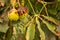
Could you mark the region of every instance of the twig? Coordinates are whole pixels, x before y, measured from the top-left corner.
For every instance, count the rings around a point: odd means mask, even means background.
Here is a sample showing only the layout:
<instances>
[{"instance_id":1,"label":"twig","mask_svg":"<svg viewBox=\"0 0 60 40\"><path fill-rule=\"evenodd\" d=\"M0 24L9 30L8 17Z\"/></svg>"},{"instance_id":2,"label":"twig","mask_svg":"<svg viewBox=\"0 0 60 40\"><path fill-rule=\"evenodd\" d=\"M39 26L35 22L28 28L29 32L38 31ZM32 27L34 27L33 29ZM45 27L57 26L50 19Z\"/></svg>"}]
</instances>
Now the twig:
<instances>
[{"instance_id":1,"label":"twig","mask_svg":"<svg viewBox=\"0 0 60 40\"><path fill-rule=\"evenodd\" d=\"M9 4L4 11L4 14L10 6L10 4Z\"/></svg>"},{"instance_id":2,"label":"twig","mask_svg":"<svg viewBox=\"0 0 60 40\"><path fill-rule=\"evenodd\" d=\"M34 17L32 18L31 19L26 25L26 28L34 19Z\"/></svg>"},{"instance_id":3,"label":"twig","mask_svg":"<svg viewBox=\"0 0 60 40\"><path fill-rule=\"evenodd\" d=\"M34 17L25 25L24 32L26 32L26 29L29 24L33 22L34 18Z\"/></svg>"},{"instance_id":4,"label":"twig","mask_svg":"<svg viewBox=\"0 0 60 40\"><path fill-rule=\"evenodd\" d=\"M21 6L20 2L21 1L17 0L19 7Z\"/></svg>"},{"instance_id":5,"label":"twig","mask_svg":"<svg viewBox=\"0 0 60 40\"><path fill-rule=\"evenodd\" d=\"M48 12L46 7L47 3L44 4L44 2L40 1L43 5L42 9L40 10L40 14L42 11L44 7L45 9L45 11L48 16Z\"/></svg>"},{"instance_id":6,"label":"twig","mask_svg":"<svg viewBox=\"0 0 60 40\"><path fill-rule=\"evenodd\" d=\"M24 6L25 0L22 0L21 3L22 6Z\"/></svg>"},{"instance_id":7,"label":"twig","mask_svg":"<svg viewBox=\"0 0 60 40\"><path fill-rule=\"evenodd\" d=\"M37 17L43 21L43 19L41 17L37 16L35 17Z\"/></svg>"},{"instance_id":8,"label":"twig","mask_svg":"<svg viewBox=\"0 0 60 40\"><path fill-rule=\"evenodd\" d=\"M10 6L10 4L9 4L4 11L2 15L2 17L6 16L6 14L5 14L7 10Z\"/></svg>"},{"instance_id":9,"label":"twig","mask_svg":"<svg viewBox=\"0 0 60 40\"><path fill-rule=\"evenodd\" d=\"M44 4L39 13L41 13L43 9L44 9L47 4Z\"/></svg>"},{"instance_id":10,"label":"twig","mask_svg":"<svg viewBox=\"0 0 60 40\"><path fill-rule=\"evenodd\" d=\"M45 7L45 11L47 16L48 16L48 12L46 6ZM43 3L42 3L43 5L45 4ZM46 3L46 5L47 5L47 4Z\"/></svg>"},{"instance_id":11,"label":"twig","mask_svg":"<svg viewBox=\"0 0 60 40\"><path fill-rule=\"evenodd\" d=\"M47 16L48 16L48 12L46 7L45 6L45 11Z\"/></svg>"},{"instance_id":12,"label":"twig","mask_svg":"<svg viewBox=\"0 0 60 40\"><path fill-rule=\"evenodd\" d=\"M56 0L53 2L46 2L41 0L38 2L46 4L55 4L56 2Z\"/></svg>"},{"instance_id":13,"label":"twig","mask_svg":"<svg viewBox=\"0 0 60 40\"><path fill-rule=\"evenodd\" d=\"M29 3L32 9L34 14L35 14L34 8L33 7L30 1L31 0L28 0Z\"/></svg>"}]
</instances>

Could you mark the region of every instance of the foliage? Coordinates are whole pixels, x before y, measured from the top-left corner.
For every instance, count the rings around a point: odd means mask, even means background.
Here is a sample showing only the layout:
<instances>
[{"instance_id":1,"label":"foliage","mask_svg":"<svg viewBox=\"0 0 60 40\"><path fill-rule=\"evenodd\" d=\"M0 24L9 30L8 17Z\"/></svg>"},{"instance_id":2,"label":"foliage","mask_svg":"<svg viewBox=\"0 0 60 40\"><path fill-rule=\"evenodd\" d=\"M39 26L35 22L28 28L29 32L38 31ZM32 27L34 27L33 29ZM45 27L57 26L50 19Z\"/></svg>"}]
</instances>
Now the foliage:
<instances>
[{"instance_id":1,"label":"foliage","mask_svg":"<svg viewBox=\"0 0 60 40\"><path fill-rule=\"evenodd\" d=\"M0 0L0 40L60 40L60 0ZM12 10L13 9L15 10Z\"/></svg>"}]
</instances>

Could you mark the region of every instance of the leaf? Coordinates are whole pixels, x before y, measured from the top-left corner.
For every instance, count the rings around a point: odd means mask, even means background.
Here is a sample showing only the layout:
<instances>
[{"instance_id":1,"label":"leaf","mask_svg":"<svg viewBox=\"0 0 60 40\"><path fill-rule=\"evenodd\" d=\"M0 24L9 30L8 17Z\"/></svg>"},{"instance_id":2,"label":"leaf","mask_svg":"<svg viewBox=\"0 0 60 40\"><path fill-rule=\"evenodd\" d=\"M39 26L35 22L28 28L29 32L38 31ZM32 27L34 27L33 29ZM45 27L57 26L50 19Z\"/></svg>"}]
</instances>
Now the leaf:
<instances>
[{"instance_id":1,"label":"leaf","mask_svg":"<svg viewBox=\"0 0 60 40\"><path fill-rule=\"evenodd\" d=\"M10 0L10 1L13 7L14 5L15 7L16 1L16 0Z\"/></svg>"},{"instance_id":2,"label":"leaf","mask_svg":"<svg viewBox=\"0 0 60 40\"><path fill-rule=\"evenodd\" d=\"M0 2L4 2L4 0L0 0Z\"/></svg>"},{"instance_id":3,"label":"leaf","mask_svg":"<svg viewBox=\"0 0 60 40\"><path fill-rule=\"evenodd\" d=\"M60 10L60 2L58 2L57 7L58 10Z\"/></svg>"},{"instance_id":4,"label":"leaf","mask_svg":"<svg viewBox=\"0 0 60 40\"><path fill-rule=\"evenodd\" d=\"M0 23L3 23L3 19L0 19Z\"/></svg>"},{"instance_id":5,"label":"leaf","mask_svg":"<svg viewBox=\"0 0 60 40\"><path fill-rule=\"evenodd\" d=\"M40 40L38 35L37 32L38 34L37 30L35 36L34 40Z\"/></svg>"},{"instance_id":6,"label":"leaf","mask_svg":"<svg viewBox=\"0 0 60 40\"><path fill-rule=\"evenodd\" d=\"M60 12L58 12L58 14L56 16L59 21L60 19Z\"/></svg>"},{"instance_id":7,"label":"leaf","mask_svg":"<svg viewBox=\"0 0 60 40\"><path fill-rule=\"evenodd\" d=\"M11 40L15 40L16 39L14 34L11 39Z\"/></svg>"},{"instance_id":8,"label":"leaf","mask_svg":"<svg viewBox=\"0 0 60 40\"><path fill-rule=\"evenodd\" d=\"M0 0L1 5L4 6L5 5L5 1L7 0Z\"/></svg>"},{"instance_id":9,"label":"leaf","mask_svg":"<svg viewBox=\"0 0 60 40\"><path fill-rule=\"evenodd\" d=\"M24 6L25 0L21 0L21 5Z\"/></svg>"},{"instance_id":10,"label":"leaf","mask_svg":"<svg viewBox=\"0 0 60 40\"><path fill-rule=\"evenodd\" d=\"M56 39L56 35L53 34L46 26L47 25L44 25L43 21L41 24L42 27L41 27L45 34L46 40L52 40Z\"/></svg>"},{"instance_id":11,"label":"leaf","mask_svg":"<svg viewBox=\"0 0 60 40\"><path fill-rule=\"evenodd\" d=\"M33 6L34 5L35 5L36 0L30 0Z\"/></svg>"},{"instance_id":12,"label":"leaf","mask_svg":"<svg viewBox=\"0 0 60 40\"><path fill-rule=\"evenodd\" d=\"M0 32L2 32L6 33L8 29L9 28L7 24L0 24Z\"/></svg>"},{"instance_id":13,"label":"leaf","mask_svg":"<svg viewBox=\"0 0 60 40\"><path fill-rule=\"evenodd\" d=\"M26 18L22 19L25 24L27 23L29 19L27 18L29 17L24 17Z\"/></svg>"},{"instance_id":14,"label":"leaf","mask_svg":"<svg viewBox=\"0 0 60 40\"><path fill-rule=\"evenodd\" d=\"M57 1L60 2L60 0Z\"/></svg>"},{"instance_id":15,"label":"leaf","mask_svg":"<svg viewBox=\"0 0 60 40\"><path fill-rule=\"evenodd\" d=\"M42 29L41 28L40 23L37 17L36 19L37 27L40 33L40 36L41 40L45 40L45 35Z\"/></svg>"},{"instance_id":16,"label":"leaf","mask_svg":"<svg viewBox=\"0 0 60 40\"><path fill-rule=\"evenodd\" d=\"M44 25L45 23L47 27L50 31L54 31L56 28L56 26L52 24L51 24L47 21L43 21Z\"/></svg>"},{"instance_id":17,"label":"leaf","mask_svg":"<svg viewBox=\"0 0 60 40\"><path fill-rule=\"evenodd\" d=\"M41 9L43 5L38 3L35 3L35 7L34 5L36 13L38 13Z\"/></svg>"},{"instance_id":18,"label":"leaf","mask_svg":"<svg viewBox=\"0 0 60 40\"><path fill-rule=\"evenodd\" d=\"M56 15L57 14L57 10L55 9L48 9L48 12L51 14Z\"/></svg>"},{"instance_id":19,"label":"leaf","mask_svg":"<svg viewBox=\"0 0 60 40\"><path fill-rule=\"evenodd\" d=\"M52 24L51 25L48 21L42 20L45 25L46 23L47 28L53 33L57 36L60 36L60 33L56 32L55 29L56 31L56 26Z\"/></svg>"},{"instance_id":20,"label":"leaf","mask_svg":"<svg viewBox=\"0 0 60 40\"><path fill-rule=\"evenodd\" d=\"M26 40L33 40L35 35L35 26L32 22L27 29L26 36Z\"/></svg>"},{"instance_id":21,"label":"leaf","mask_svg":"<svg viewBox=\"0 0 60 40\"><path fill-rule=\"evenodd\" d=\"M60 21L57 20L49 16L46 16L42 15L44 18L54 23L59 26L60 25Z\"/></svg>"},{"instance_id":22,"label":"leaf","mask_svg":"<svg viewBox=\"0 0 60 40\"><path fill-rule=\"evenodd\" d=\"M25 6L28 8L28 9L30 13L32 13L32 10L28 2L27 1ZM31 15L32 14L30 14L30 15Z\"/></svg>"},{"instance_id":23,"label":"leaf","mask_svg":"<svg viewBox=\"0 0 60 40\"><path fill-rule=\"evenodd\" d=\"M8 29L5 36L5 40L11 40L13 32L13 27L12 27Z\"/></svg>"}]
</instances>

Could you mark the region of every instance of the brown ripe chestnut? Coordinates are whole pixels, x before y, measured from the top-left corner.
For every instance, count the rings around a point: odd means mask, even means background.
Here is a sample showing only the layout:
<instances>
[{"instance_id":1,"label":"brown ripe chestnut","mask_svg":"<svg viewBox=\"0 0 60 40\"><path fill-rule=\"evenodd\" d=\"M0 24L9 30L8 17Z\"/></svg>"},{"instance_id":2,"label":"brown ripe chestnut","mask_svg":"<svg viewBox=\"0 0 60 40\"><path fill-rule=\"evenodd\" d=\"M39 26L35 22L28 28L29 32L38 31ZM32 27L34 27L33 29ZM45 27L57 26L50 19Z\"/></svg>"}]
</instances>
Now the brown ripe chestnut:
<instances>
[{"instance_id":1,"label":"brown ripe chestnut","mask_svg":"<svg viewBox=\"0 0 60 40\"><path fill-rule=\"evenodd\" d=\"M21 16L22 15L26 13L28 13L28 9L26 7L22 6L20 6L19 10L18 8L18 12Z\"/></svg>"}]
</instances>

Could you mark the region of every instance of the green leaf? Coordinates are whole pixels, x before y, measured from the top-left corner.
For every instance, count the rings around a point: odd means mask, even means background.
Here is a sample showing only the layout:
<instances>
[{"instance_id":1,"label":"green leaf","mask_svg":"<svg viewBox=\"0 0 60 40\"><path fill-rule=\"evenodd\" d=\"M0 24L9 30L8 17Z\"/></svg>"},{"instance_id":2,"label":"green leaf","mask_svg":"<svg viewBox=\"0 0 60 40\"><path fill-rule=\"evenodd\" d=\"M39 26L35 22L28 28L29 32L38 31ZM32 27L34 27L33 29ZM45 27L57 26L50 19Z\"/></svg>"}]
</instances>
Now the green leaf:
<instances>
[{"instance_id":1,"label":"green leaf","mask_svg":"<svg viewBox=\"0 0 60 40\"><path fill-rule=\"evenodd\" d=\"M24 23L26 24L28 22L28 18L26 16L23 20Z\"/></svg>"},{"instance_id":2,"label":"green leaf","mask_svg":"<svg viewBox=\"0 0 60 40\"><path fill-rule=\"evenodd\" d=\"M51 31L53 32L56 28L56 26L52 24L51 24L47 21L44 20L43 23L46 24L47 28Z\"/></svg>"},{"instance_id":3,"label":"green leaf","mask_svg":"<svg viewBox=\"0 0 60 40\"><path fill-rule=\"evenodd\" d=\"M58 10L60 10L60 2L58 2L57 7Z\"/></svg>"},{"instance_id":4,"label":"green leaf","mask_svg":"<svg viewBox=\"0 0 60 40\"><path fill-rule=\"evenodd\" d=\"M57 36L60 36L60 33L55 31L56 30L56 26L49 23L48 21L42 20L45 25L46 23L47 28L53 33Z\"/></svg>"},{"instance_id":5,"label":"green leaf","mask_svg":"<svg viewBox=\"0 0 60 40\"><path fill-rule=\"evenodd\" d=\"M28 9L31 14L32 12L32 10L28 2L27 1L26 6Z\"/></svg>"},{"instance_id":6,"label":"green leaf","mask_svg":"<svg viewBox=\"0 0 60 40\"><path fill-rule=\"evenodd\" d=\"M48 9L48 12L51 14L56 15L57 14L57 10L55 9Z\"/></svg>"},{"instance_id":7,"label":"green leaf","mask_svg":"<svg viewBox=\"0 0 60 40\"><path fill-rule=\"evenodd\" d=\"M5 40L11 40L13 33L13 27L11 28L9 28L6 33L5 38Z\"/></svg>"},{"instance_id":8,"label":"green leaf","mask_svg":"<svg viewBox=\"0 0 60 40\"><path fill-rule=\"evenodd\" d=\"M53 34L46 26L42 21L41 26L43 27L41 27L44 32L46 36L46 40L53 40L57 38L54 36L57 36Z\"/></svg>"},{"instance_id":9,"label":"green leaf","mask_svg":"<svg viewBox=\"0 0 60 40\"><path fill-rule=\"evenodd\" d=\"M35 35L35 26L32 22L27 29L26 36L26 40L33 40Z\"/></svg>"},{"instance_id":10,"label":"green leaf","mask_svg":"<svg viewBox=\"0 0 60 40\"><path fill-rule=\"evenodd\" d=\"M0 23L3 23L3 19L0 19Z\"/></svg>"},{"instance_id":11,"label":"green leaf","mask_svg":"<svg viewBox=\"0 0 60 40\"><path fill-rule=\"evenodd\" d=\"M60 21L58 21L58 20L53 18L49 16L46 16L42 15L44 18L54 23L59 26L60 25Z\"/></svg>"},{"instance_id":12,"label":"green leaf","mask_svg":"<svg viewBox=\"0 0 60 40\"><path fill-rule=\"evenodd\" d=\"M0 0L0 2L4 2L6 0Z\"/></svg>"},{"instance_id":13,"label":"green leaf","mask_svg":"<svg viewBox=\"0 0 60 40\"><path fill-rule=\"evenodd\" d=\"M37 32L38 34L37 30L35 36L34 40L40 40L38 35Z\"/></svg>"},{"instance_id":14,"label":"green leaf","mask_svg":"<svg viewBox=\"0 0 60 40\"><path fill-rule=\"evenodd\" d=\"M60 0L57 1L60 2Z\"/></svg>"},{"instance_id":15,"label":"green leaf","mask_svg":"<svg viewBox=\"0 0 60 40\"><path fill-rule=\"evenodd\" d=\"M1 5L4 6L6 1L7 0L0 0Z\"/></svg>"},{"instance_id":16,"label":"green leaf","mask_svg":"<svg viewBox=\"0 0 60 40\"><path fill-rule=\"evenodd\" d=\"M36 1L36 0L31 0L31 2L34 6Z\"/></svg>"},{"instance_id":17,"label":"green leaf","mask_svg":"<svg viewBox=\"0 0 60 40\"><path fill-rule=\"evenodd\" d=\"M42 29L41 28L40 23L37 17L36 19L37 27L40 33L40 36L41 40L45 40L45 35Z\"/></svg>"},{"instance_id":18,"label":"green leaf","mask_svg":"<svg viewBox=\"0 0 60 40\"><path fill-rule=\"evenodd\" d=\"M59 21L60 19L60 12L58 12L58 14L56 16Z\"/></svg>"},{"instance_id":19,"label":"green leaf","mask_svg":"<svg viewBox=\"0 0 60 40\"><path fill-rule=\"evenodd\" d=\"M2 32L6 33L8 29L9 28L7 24L0 24L0 32Z\"/></svg>"}]
</instances>

